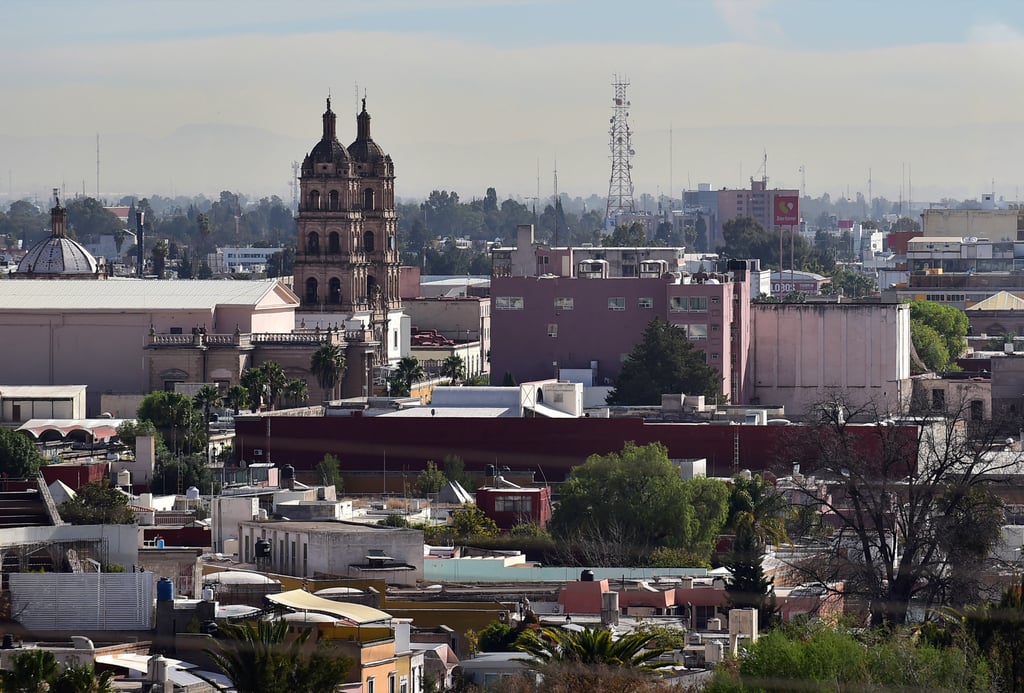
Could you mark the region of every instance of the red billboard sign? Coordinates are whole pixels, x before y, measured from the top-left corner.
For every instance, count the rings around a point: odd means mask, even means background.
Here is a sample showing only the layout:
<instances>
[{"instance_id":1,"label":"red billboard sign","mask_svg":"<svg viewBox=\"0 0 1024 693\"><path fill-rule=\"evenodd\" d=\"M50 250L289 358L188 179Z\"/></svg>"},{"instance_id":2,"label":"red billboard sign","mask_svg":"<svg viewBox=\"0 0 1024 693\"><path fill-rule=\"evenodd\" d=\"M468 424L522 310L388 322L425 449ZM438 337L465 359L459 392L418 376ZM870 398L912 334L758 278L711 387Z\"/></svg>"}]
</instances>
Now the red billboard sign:
<instances>
[{"instance_id":1,"label":"red billboard sign","mask_svg":"<svg viewBox=\"0 0 1024 693\"><path fill-rule=\"evenodd\" d=\"M793 226L799 224L799 197L795 195L779 195L774 197L773 210L773 224L779 226Z\"/></svg>"}]
</instances>

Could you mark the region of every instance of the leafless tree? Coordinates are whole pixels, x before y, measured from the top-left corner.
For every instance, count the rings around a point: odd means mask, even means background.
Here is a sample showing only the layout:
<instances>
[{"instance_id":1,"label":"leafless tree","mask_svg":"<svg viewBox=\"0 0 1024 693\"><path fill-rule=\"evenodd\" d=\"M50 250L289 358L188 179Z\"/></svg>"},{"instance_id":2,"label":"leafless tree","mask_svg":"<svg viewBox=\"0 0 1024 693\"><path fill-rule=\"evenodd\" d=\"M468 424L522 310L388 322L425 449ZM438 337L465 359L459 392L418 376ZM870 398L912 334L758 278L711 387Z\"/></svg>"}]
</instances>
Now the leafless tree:
<instances>
[{"instance_id":1,"label":"leafless tree","mask_svg":"<svg viewBox=\"0 0 1024 693\"><path fill-rule=\"evenodd\" d=\"M796 485L821 508L825 522L832 527L816 556L792 563L805 580L841 588L848 598L861 599L867 604L871 625L895 625L905 623L912 603L927 609L965 597L999 535L1003 505L990 489L994 479L1016 469L1021 455L1007 450L998 425L970 422L970 402L947 402L944 410L923 412L892 420L871 404L851 409L843 400L831 400L817 405L818 422L794 428L778 460L785 465L799 464L804 485ZM806 481L809 474L830 483L830 492L824 497Z\"/></svg>"}]
</instances>

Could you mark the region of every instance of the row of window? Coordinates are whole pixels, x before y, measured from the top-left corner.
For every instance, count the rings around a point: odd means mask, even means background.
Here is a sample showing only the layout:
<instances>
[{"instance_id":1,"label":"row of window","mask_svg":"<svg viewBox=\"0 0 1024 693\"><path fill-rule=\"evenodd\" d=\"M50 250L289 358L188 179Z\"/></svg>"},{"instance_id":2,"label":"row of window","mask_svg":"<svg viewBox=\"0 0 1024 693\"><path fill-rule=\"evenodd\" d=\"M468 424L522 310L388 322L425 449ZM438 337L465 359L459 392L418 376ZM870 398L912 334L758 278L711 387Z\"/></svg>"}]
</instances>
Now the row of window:
<instances>
[{"instance_id":1,"label":"row of window","mask_svg":"<svg viewBox=\"0 0 1024 693\"><path fill-rule=\"evenodd\" d=\"M672 312L708 312L708 297L698 296L691 297L672 297L670 301L670 308ZM497 296L494 300L495 310L524 310L524 297ZM554 308L558 311L567 311L574 310L574 297L555 297L554 302ZM626 307L626 297L608 297L607 308L614 311L624 311ZM639 297L637 301L637 307L641 309L652 309L654 304L653 297ZM719 303L720 298L714 295L711 299L712 304Z\"/></svg>"},{"instance_id":2,"label":"row of window","mask_svg":"<svg viewBox=\"0 0 1024 693\"><path fill-rule=\"evenodd\" d=\"M326 205L322 208L337 212L340 208L340 193L336 190L331 190L326 197ZM371 188L367 188L362 192L363 209L370 210L374 209L375 205L375 191ZM311 190L308 195L308 209L312 211L321 210L321 193L317 190Z\"/></svg>"},{"instance_id":3,"label":"row of window","mask_svg":"<svg viewBox=\"0 0 1024 693\"><path fill-rule=\"evenodd\" d=\"M690 340L699 341L707 340L708 336L708 324L678 324L674 327L683 331ZM558 338L558 323L549 323L547 326L547 337ZM712 330L718 332L718 326L713 324Z\"/></svg>"},{"instance_id":4,"label":"row of window","mask_svg":"<svg viewBox=\"0 0 1024 693\"><path fill-rule=\"evenodd\" d=\"M308 254L319 254L320 250L320 241L319 234L315 231L307 234L307 241L306 246ZM373 232L368 230L363 233L362 251L368 253L373 253L375 250L375 240ZM328 237L328 247L327 252L333 254L337 254L341 252L340 241L340 235L336 232L331 232ZM389 235L388 240L388 249L393 251L395 248L395 239L394 235Z\"/></svg>"},{"instance_id":5,"label":"row of window","mask_svg":"<svg viewBox=\"0 0 1024 693\"><path fill-rule=\"evenodd\" d=\"M966 299L965 294L926 294L926 300L936 302L948 302L963 303Z\"/></svg>"}]
</instances>

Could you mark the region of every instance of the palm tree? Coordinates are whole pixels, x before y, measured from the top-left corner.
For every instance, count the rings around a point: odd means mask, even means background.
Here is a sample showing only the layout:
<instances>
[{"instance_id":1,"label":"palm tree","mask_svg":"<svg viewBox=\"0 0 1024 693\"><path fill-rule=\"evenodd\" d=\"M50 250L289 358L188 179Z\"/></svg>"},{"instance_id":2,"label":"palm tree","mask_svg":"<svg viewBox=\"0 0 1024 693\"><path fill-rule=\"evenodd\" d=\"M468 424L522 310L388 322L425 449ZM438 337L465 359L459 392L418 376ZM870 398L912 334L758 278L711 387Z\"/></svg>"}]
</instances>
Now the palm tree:
<instances>
[{"instance_id":1,"label":"palm tree","mask_svg":"<svg viewBox=\"0 0 1024 693\"><path fill-rule=\"evenodd\" d=\"M538 633L532 630L524 631L524 635L514 646L532 657L527 661L535 668L557 663L571 663L645 669L655 669L672 663L654 661L670 648L659 647L646 648L652 637L649 633L635 632L613 639L611 632L605 629L589 628L577 631L569 631L556 628L544 628Z\"/></svg>"},{"instance_id":2,"label":"palm tree","mask_svg":"<svg viewBox=\"0 0 1024 693\"><path fill-rule=\"evenodd\" d=\"M51 685L57 678L58 666L55 656L47 650L35 649L30 649L13 656L10 670L0 671L0 677L5 691L14 691L20 693L40 693L50 690Z\"/></svg>"},{"instance_id":3,"label":"palm tree","mask_svg":"<svg viewBox=\"0 0 1024 693\"><path fill-rule=\"evenodd\" d=\"M729 514L726 527L735 534L749 532L762 549L767 543L778 544L788 541L785 523L793 514L793 507L789 500L759 475L753 475L749 480L739 475L734 478L729 500Z\"/></svg>"},{"instance_id":4,"label":"palm tree","mask_svg":"<svg viewBox=\"0 0 1024 693\"><path fill-rule=\"evenodd\" d=\"M308 386L305 380L299 378L295 378L288 381L284 389L284 397L290 406L299 406L308 400Z\"/></svg>"},{"instance_id":5,"label":"palm tree","mask_svg":"<svg viewBox=\"0 0 1024 693\"><path fill-rule=\"evenodd\" d=\"M211 415L211 408L219 406L222 402L222 397L219 388L214 385L206 384L194 395L193 401L202 409L207 437L209 440L209 426Z\"/></svg>"},{"instance_id":6,"label":"palm tree","mask_svg":"<svg viewBox=\"0 0 1024 693\"><path fill-rule=\"evenodd\" d=\"M396 379L404 383L406 395L411 391L413 383L423 380L426 376L422 366L416 357L410 356L401 358L394 375Z\"/></svg>"},{"instance_id":7,"label":"palm tree","mask_svg":"<svg viewBox=\"0 0 1024 693\"><path fill-rule=\"evenodd\" d=\"M318 348L312 355L310 369L316 378L318 383L323 390L328 399L333 398L335 394L335 388L342 380L345 370L345 351L340 345L325 343Z\"/></svg>"},{"instance_id":8,"label":"palm tree","mask_svg":"<svg viewBox=\"0 0 1024 693\"><path fill-rule=\"evenodd\" d=\"M255 410L258 410L262 404L267 391L266 373L260 368L255 367L247 369L241 374L240 381L240 386L246 390L250 406Z\"/></svg>"},{"instance_id":9,"label":"palm tree","mask_svg":"<svg viewBox=\"0 0 1024 693\"><path fill-rule=\"evenodd\" d=\"M315 693L332 690L345 680L351 661L319 649L309 654L304 652L304 646L313 630L303 630L292 641L287 641L288 627L284 619L221 625L219 633L223 636L217 643L217 648L206 651L213 662L231 681L237 693Z\"/></svg>"},{"instance_id":10,"label":"palm tree","mask_svg":"<svg viewBox=\"0 0 1024 693\"><path fill-rule=\"evenodd\" d=\"M450 378L451 382L455 383L465 378L465 369L464 362L461 356L453 354L445 359L442 363L440 371L441 376Z\"/></svg>"},{"instance_id":11,"label":"palm tree","mask_svg":"<svg viewBox=\"0 0 1024 693\"><path fill-rule=\"evenodd\" d=\"M288 382L287 376L279 364L273 361L266 361L259 367L265 375L266 388L268 395L270 408L274 409L278 403L283 392Z\"/></svg>"},{"instance_id":12,"label":"palm tree","mask_svg":"<svg viewBox=\"0 0 1024 693\"><path fill-rule=\"evenodd\" d=\"M169 247L166 240L161 239L156 241L151 251L153 268L154 274L159 278L163 278L163 274L165 267L165 262L169 251Z\"/></svg>"},{"instance_id":13,"label":"palm tree","mask_svg":"<svg viewBox=\"0 0 1024 693\"><path fill-rule=\"evenodd\" d=\"M114 693L113 679L114 675L111 671L97 672L92 664L69 666L57 677L51 690L55 693Z\"/></svg>"},{"instance_id":14,"label":"palm tree","mask_svg":"<svg viewBox=\"0 0 1024 693\"><path fill-rule=\"evenodd\" d=\"M234 415L238 415L240 410L249 406L249 393L247 389L241 385L234 385L229 387L223 397L223 403L227 406L233 409Z\"/></svg>"}]
</instances>

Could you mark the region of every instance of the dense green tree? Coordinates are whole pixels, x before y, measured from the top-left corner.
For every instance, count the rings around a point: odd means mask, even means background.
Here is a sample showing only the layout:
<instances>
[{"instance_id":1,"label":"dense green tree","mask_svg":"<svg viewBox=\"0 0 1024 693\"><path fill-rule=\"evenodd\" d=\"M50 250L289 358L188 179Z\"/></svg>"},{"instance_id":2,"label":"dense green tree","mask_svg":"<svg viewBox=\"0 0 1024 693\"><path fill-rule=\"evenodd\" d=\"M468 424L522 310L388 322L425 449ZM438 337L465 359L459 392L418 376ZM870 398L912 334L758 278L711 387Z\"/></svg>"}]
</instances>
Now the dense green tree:
<instances>
[{"instance_id":1,"label":"dense green tree","mask_svg":"<svg viewBox=\"0 0 1024 693\"><path fill-rule=\"evenodd\" d=\"M451 527L457 539L461 540L481 536L485 537L497 535L499 530L495 522L475 505L467 504L452 513Z\"/></svg>"},{"instance_id":2,"label":"dense green tree","mask_svg":"<svg viewBox=\"0 0 1024 693\"><path fill-rule=\"evenodd\" d=\"M74 235L80 239L95 238L101 235L113 235L122 231L124 227L120 220L113 212L105 208L101 202L91 197L79 197L66 202L68 227L74 230Z\"/></svg>"},{"instance_id":3,"label":"dense green tree","mask_svg":"<svg viewBox=\"0 0 1024 693\"><path fill-rule=\"evenodd\" d=\"M663 394L678 393L697 395L716 396L721 393L721 377L718 371L705 362L704 354L692 345L683 330L665 321L656 318L646 328L640 342L632 350L623 365L614 387L607 397L607 403L614 405L659 405Z\"/></svg>"},{"instance_id":4,"label":"dense green tree","mask_svg":"<svg viewBox=\"0 0 1024 693\"><path fill-rule=\"evenodd\" d=\"M776 545L788 540L786 533L786 520L792 516L792 506L785 496L759 474L748 477L740 475L734 477L730 488L726 529L734 534L746 528L761 547L770 543Z\"/></svg>"},{"instance_id":5,"label":"dense green tree","mask_svg":"<svg viewBox=\"0 0 1024 693\"><path fill-rule=\"evenodd\" d=\"M144 419L134 420L129 419L122 422L117 429L118 438L121 443L133 451L136 446L136 439L140 436L146 436L153 437L158 439L158 444L163 443L153 422Z\"/></svg>"},{"instance_id":6,"label":"dense green tree","mask_svg":"<svg viewBox=\"0 0 1024 693\"><path fill-rule=\"evenodd\" d=\"M415 487L417 492L421 495L428 496L439 493L447 482L447 479L442 471L438 469L436 463L429 459L426 464L426 468L418 474Z\"/></svg>"},{"instance_id":7,"label":"dense green tree","mask_svg":"<svg viewBox=\"0 0 1024 693\"><path fill-rule=\"evenodd\" d=\"M454 384L465 378L465 367L464 362L461 356L452 354L445 359L442 363L440 371L440 376L449 378Z\"/></svg>"},{"instance_id":8,"label":"dense green tree","mask_svg":"<svg viewBox=\"0 0 1024 693\"><path fill-rule=\"evenodd\" d=\"M166 240L162 239L158 239L153 245L151 252L153 274L159 279L164 278L164 274L169 248Z\"/></svg>"},{"instance_id":9,"label":"dense green tree","mask_svg":"<svg viewBox=\"0 0 1024 693\"><path fill-rule=\"evenodd\" d=\"M920 231L920 223L910 217L902 216L894 223L890 229L891 232L912 231Z\"/></svg>"},{"instance_id":10,"label":"dense green tree","mask_svg":"<svg viewBox=\"0 0 1024 693\"><path fill-rule=\"evenodd\" d=\"M183 251L178 266L178 278L182 280L189 280L195 278L195 271L194 264L186 251Z\"/></svg>"},{"instance_id":11,"label":"dense green tree","mask_svg":"<svg viewBox=\"0 0 1024 693\"><path fill-rule=\"evenodd\" d=\"M998 603L986 601L968 607L959 613L951 612L946 626L955 627L965 632L977 647L979 652L990 664L1000 690L1018 693L1024 690L1024 640L1021 636L1024 631L1024 602L1022 598L1022 583L1019 575L1013 584L1004 591ZM951 633L944 633L945 638L951 638Z\"/></svg>"},{"instance_id":12,"label":"dense green tree","mask_svg":"<svg viewBox=\"0 0 1024 693\"><path fill-rule=\"evenodd\" d=\"M616 226L612 234L602 238L601 244L605 247L643 247L651 245L646 236L646 231L644 225L639 222L635 222L629 225L624 225Z\"/></svg>"},{"instance_id":13,"label":"dense green tree","mask_svg":"<svg viewBox=\"0 0 1024 693\"><path fill-rule=\"evenodd\" d=\"M911 317L912 339L916 351L927 367L933 370L956 369L956 360L966 349L966 336L969 324L965 312L957 308L930 301L911 301ZM933 334L923 327L930 328L941 340L946 352L946 360L942 360L942 351L934 343Z\"/></svg>"},{"instance_id":14,"label":"dense green tree","mask_svg":"<svg viewBox=\"0 0 1024 693\"><path fill-rule=\"evenodd\" d=\"M583 464L573 469L560 491L561 498L549 526L553 536L573 543L586 564L633 565L647 561L652 551L658 547L685 549L693 559L707 561L726 519L728 490L722 482L709 479L682 480L677 467L669 460L666 448L658 443L642 446L630 442L620 452L592 456Z\"/></svg>"},{"instance_id":15,"label":"dense green tree","mask_svg":"<svg viewBox=\"0 0 1024 693\"><path fill-rule=\"evenodd\" d=\"M446 479L460 484L466 490L472 491L476 489L474 478L465 469L465 463L463 459L456 455L447 455L443 460L443 471Z\"/></svg>"},{"instance_id":16,"label":"dense green tree","mask_svg":"<svg viewBox=\"0 0 1024 693\"><path fill-rule=\"evenodd\" d=\"M929 371L942 371L947 370L951 362L950 357L945 341L939 333L932 327L922 322L912 320L910 333L912 343L920 365L914 368L915 373L922 367Z\"/></svg>"},{"instance_id":17,"label":"dense green tree","mask_svg":"<svg viewBox=\"0 0 1024 693\"><path fill-rule=\"evenodd\" d=\"M226 391L223 397L223 401L224 405L232 409L234 414L237 416L240 410L249 406L249 391L241 385L231 385Z\"/></svg>"},{"instance_id":18,"label":"dense green tree","mask_svg":"<svg viewBox=\"0 0 1024 693\"><path fill-rule=\"evenodd\" d=\"M806 627L778 629L762 635L757 641L747 645L744 654L735 662L719 668L705 690L709 693L787 693L807 690L825 693L851 691L989 691L991 683L986 666L960 647L938 647L917 639L873 631L864 631L858 634L839 628L819 624Z\"/></svg>"},{"instance_id":19,"label":"dense green tree","mask_svg":"<svg viewBox=\"0 0 1024 693\"><path fill-rule=\"evenodd\" d=\"M8 478L18 479L25 478L35 479L44 460L34 442L25 434L6 428L0 427L0 471Z\"/></svg>"},{"instance_id":20,"label":"dense green tree","mask_svg":"<svg viewBox=\"0 0 1024 693\"><path fill-rule=\"evenodd\" d=\"M339 497L343 493L344 487L343 478L340 471L340 460L335 456L331 454L325 454L317 466L316 470L319 476L321 483L326 486L334 486Z\"/></svg>"},{"instance_id":21,"label":"dense green tree","mask_svg":"<svg viewBox=\"0 0 1024 693\"><path fill-rule=\"evenodd\" d=\"M516 643L516 648L530 656L530 666L538 667L557 662L564 662L591 665L645 669L649 670L663 667L672 663L656 661L668 649L650 646L651 635L637 631L614 638L611 631L603 628L587 628L577 631L570 631L557 628L544 628L539 631L528 630Z\"/></svg>"},{"instance_id":22,"label":"dense green tree","mask_svg":"<svg viewBox=\"0 0 1024 693\"><path fill-rule=\"evenodd\" d=\"M206 424L201 411L197 409L192 399L183 394L167 391L155 391L144 397L137 411L138 419L151 422L169 446L172 454L188 453L204 449L206 438Z\"/></svg>"},{"instance_id":23,"label":"dense green tree","mask_svg":"<svg viewBox=\"0 0 1024 693\"><path fill-rule=\"evenodd\" d=\"M0 681L2 681L2 690L6 693L44 693L51 690L59 671L59 666L53 653L44 649L27 649L12 656L10 668L0 671Z\"/></svg>"},{"instance_id":24,"label":"dense green tree","mask_svg":"<svg viewBox=\"0 0 1024 693\"><path fill-rule=\"evenodd\" d=\"M290 246L286 246L280 251L270 256L267 261L266 270L266 274L268 278L279 277L287 277L292 276L295 258L295 249Z\"/></svg>"},{"instance_id":25,"label":"dense green tree","mask_svg":"<svg viewBox=\"0 0 1024 693\"><path fill-rule=\"evenodd\" d=\"M301 629L295 637L290 636L287 622L282 619L221 625L216 647L206 651L217 668L230 679L236 693L320 693L333 690L345 680L353 661L330 651L326 645L318 645L311 653L305 645L313 629Z\"/></svg>"},{"instance_id":26,"label":"dense green tree","mask_svg":"<svg viewBox=\"0 0 1024 693\"><path fill-rule=\"evenodd\" d=\"M113 671L97 672L94 665L90 663L79 665L73 665L66 668L57 676L51 689L55 693L114 693L116 689L113 682L114 676Z\"/></svg>"},{"instance_id":27,"label":"dense green tree","mask_svg":"<svg viewBox=\"0 0 1024 693\"><path fill-rule=\"evenodd\" d=\"M823 285L821 292L824 295L838 295L841 290L844 297L859 298L877 293L878 289L877 283L874 278L844 267L838 267L832 271L831 283Z\"/></svg>"},{"instance_id":28,"label":"dense green tree","mask_svg":"<svg viewBox=\"0 0 1024 693\"><path fill-rule=\"evenodd\" d=\"M413 356L408 356L400 359L397 367L391 378L391 394L397 396L408 396L412 389L414 383L424 380L426 376L422 366L417 358ZM398 386L398 392L395 392L395 386Z\"/></svg>"},{"instance_id":29,"label":"dense green tree","mask_svg":"<svg viewBox=\"0 0 1024 693\"><path fill-rule=\"evenodd\" d=\"M135 524L135 517L129 505L129 497L118 489L112 487L106 479L84 485L76 492L76 496L60 505L59 510L62 520L75 525L126 524Z\"/></svg>"},{"instance_id":30,"label":"dense green tree","mask_svg":"<svg viewBox=\"0 0 1024 693\"><path fill-rule=\"evenodd\" d=\"M243 371L240 377L240 386L246 390L248 398L249 406L254 410L259 410L268 399L268 394L267 375L265 370L258 367L252 367Z\"/></svg>"},{"instance_id":31,"label":"dense green tree","mask_svg":"<svg viewBox=\"0 0 1024 693\"><path fill-rule=\"evenodd\" d=\"M10 203L7 213L0 214L0 233L13 239L21 239L23 248L27 248L37 241L49 235L50 222L48 213L42 211L29 201L25 200L16 200Z\"/></svg>"},{"instance_id":32,"label":"dense green tree","mask_svg":"<svg viewBox=\"0 0 1024 693\"><path fill-rule=\"evenodd\" d=\"M282 394L284 400L288 406L295 407L301 406L307 402L309 397L308 388L306 381L300 378L288 379Z\"/></svg>"},{"instance_id":33,"label":"dense green tree","mask_svg":"<svg viewBox=\"0 0 1024 693\"><path fill-rule=\"evenodd\" d=\"M764 548L749 527L743 526L735 533L732 547L726 557L724 565L731 573L726 582L726 594L731 608L756 608L758 612L758 622L760 630L772 626L777 618L778 610L772 589L773 579L766 577L763 568Z\"/></svg>"},{"instance_id":34,"label":"dense green tree","mask_svg":"<svg viewBox=\"0 0 1024 693\"><path fill-rule=\"evenodd\" d=\"M207 438L209 437L210 423L213 408L219 407L222 403L222 396L220 390L216 385L206 384L194 395L193 400L195 404L202 412Z\"/></svg>"},{"instance_id":35,"label":"dense green tree","mask_svg":"<svg viewBox=\"0 0 1024 693\"><path fill-rule=\"evenodd\" d=\"M337 385L342 381L345 370L345 355L344 348L338 344L324 343L311 356L310 370L316 378L319 385L324 392L327 399L334 399Z\"/></svg>"},{"instance_id":36,"label":"dense green tree","mask_svg":"<svg viewBox=\"0 0 1024 693\"><path fill-rule=\"evenodd\" d=\"M205 492L214 493L218 485L215 481L213 473L207 463L206 454L193 454L172 456L168 454L162 454L158 453L156 466L151 484L152 490L158 493L177 493L193 486Z\"/></svg>"}]
</instances>

